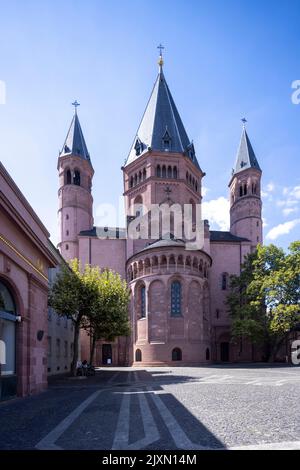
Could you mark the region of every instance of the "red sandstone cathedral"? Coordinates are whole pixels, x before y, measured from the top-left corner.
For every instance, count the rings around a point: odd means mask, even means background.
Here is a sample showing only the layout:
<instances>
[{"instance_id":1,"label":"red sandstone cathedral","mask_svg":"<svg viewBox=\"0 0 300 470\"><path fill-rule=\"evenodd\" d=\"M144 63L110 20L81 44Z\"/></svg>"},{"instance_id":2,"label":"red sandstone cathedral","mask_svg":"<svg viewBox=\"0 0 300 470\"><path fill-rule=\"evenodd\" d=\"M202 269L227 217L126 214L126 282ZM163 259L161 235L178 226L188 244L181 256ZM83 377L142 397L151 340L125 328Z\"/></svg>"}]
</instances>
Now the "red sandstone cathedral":
<instances>
[{"instance_id":1,"label":"red sandstone cathedral","mask_svg":"<svg viewBox=\"0 0 300 470\"><path fill-rule=\"evenodd\" d=\"M112 343L103 341L97 345L96 364L129 365L188 365L208 363L216 361L249 361L260 358L250 344L236 345L230 342L230 320L225 303L230 275L239 273L244 256L262 241L261 194L261 171L244 125L234 168L229 178L230 216L230 231L211 231L207 220L203 222L203 242L200 249L188 249L185 236L177 237L174 233L174 221L171 217L171 229L165 233L158 219L158 237L139 235L135 237L129 236L129 225L135 223L136 233L141 229L136 218L150 220L150 207L191 205L194 224L194 208L201 207L203 172L196 156L194 146L187 134L167 84L163 70L163 59L160 55L158 75L123 170L126 223L124 228L110 227L94 227L93 222L92 182L94 175L92 163L81 128L76 110L58 160L59 188L60 251L65 259L79 258L81 262L113 269L127 280L131 292L130 315L132 332L130 338L120 338ZM89 358L89 338L82 333L81 342L81 358Z\"/></svg>"}]
</instances>

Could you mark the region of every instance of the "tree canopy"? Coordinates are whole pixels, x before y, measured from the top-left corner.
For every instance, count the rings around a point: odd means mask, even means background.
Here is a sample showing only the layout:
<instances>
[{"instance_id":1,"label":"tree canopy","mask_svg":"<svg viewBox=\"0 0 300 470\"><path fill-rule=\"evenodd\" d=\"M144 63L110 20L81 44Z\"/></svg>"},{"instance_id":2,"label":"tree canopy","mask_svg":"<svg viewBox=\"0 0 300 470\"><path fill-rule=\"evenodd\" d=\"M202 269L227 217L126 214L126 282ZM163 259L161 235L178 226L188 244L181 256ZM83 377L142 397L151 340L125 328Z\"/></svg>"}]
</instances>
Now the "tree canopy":
<instances>
[{"instance_id":1,"label":"tree canopy","mask_svg":"<svg viewBox=\"0 0 300 470\"><path fill-rule=\"evenodd\" d=\"M259 245L254 253L249 254L245 259L239 276L231 276L230 285L230 292L227 299L227 303L232 319L232 335L234 339L248 338L254 343L260 343L264 345L265 359L274 359L283 341L289 332L300 324L300 241L291 243L288 254L274 245L264 246Z\"/></svg>"},{"instance_id":2,"label":"tree canopy","mask_svg":"<svg viewBox=\"0 0 300 470\"><path fill-rule=\"evenodd\" d=\"M65 316L72 320L74 327L74 352L72 364L72 374L75 375L78 357L78 347L79 333L81 328L86 329L96 340L101 338L112 340L117 336L129 334L128 307L129 297L129 293L126 282L121 279L120 275L110 270L101 271L98 267L93 267L87 264L82 268L80 262L76 259L70 262L70 266L66 265L62 265L51 287L49 295L49 305L55 310L58 315Z\"/></svg>"}]
</instances>

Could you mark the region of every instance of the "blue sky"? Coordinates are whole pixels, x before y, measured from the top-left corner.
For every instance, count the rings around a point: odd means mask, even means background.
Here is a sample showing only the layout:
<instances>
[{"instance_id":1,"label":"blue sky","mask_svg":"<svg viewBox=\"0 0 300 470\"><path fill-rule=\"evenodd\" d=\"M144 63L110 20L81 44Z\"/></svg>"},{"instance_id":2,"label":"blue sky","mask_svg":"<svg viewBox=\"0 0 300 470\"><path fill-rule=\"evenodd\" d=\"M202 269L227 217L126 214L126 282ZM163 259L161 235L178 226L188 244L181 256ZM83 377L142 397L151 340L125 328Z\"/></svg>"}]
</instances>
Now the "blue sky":
<instances>
[{"instance_id":1,"label":"blue sky","mask_svg":"<svg viewBox=\"0 0 300 470\"><path fill-rule=\"evenodd\" d=\"M0 104L0 159L52 234L53 241L57 242L57 158L73 114L71 103L76 99L80 101L79 116L95 171L93 190L95 209L102 203L118 204L122 189L121 167L127 155L157 74L157 46L161 41L165 46L165 75L189 136L194 142L199 162L206 175L203 181L205 187L204 210L215 229L226 229L228 184L241 133L241 117L248 118L248 133L263 172L264 232L265 240L286 247L290 241L300 238L300 106L292 103L292 82L300 78L299 58L300 54L300 2L296 0L283 1L189 0L124 0L4 1L0 0L0 79L6 84L6 104ZM99 211L95 221L100 224Z\"/></svg>"}]
</instances>

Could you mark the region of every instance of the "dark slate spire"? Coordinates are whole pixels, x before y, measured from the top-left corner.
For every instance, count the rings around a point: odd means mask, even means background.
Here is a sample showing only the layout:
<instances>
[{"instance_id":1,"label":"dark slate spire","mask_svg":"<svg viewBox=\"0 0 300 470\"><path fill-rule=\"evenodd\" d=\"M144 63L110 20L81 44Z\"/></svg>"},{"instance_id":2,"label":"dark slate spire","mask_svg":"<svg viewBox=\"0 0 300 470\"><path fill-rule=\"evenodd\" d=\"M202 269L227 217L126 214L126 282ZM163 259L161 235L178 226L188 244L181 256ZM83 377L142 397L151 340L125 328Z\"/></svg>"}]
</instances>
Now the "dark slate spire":
<instances>
[{"instance_id":1,"label":"dark slate spire","mask_svg":"<svg viewBox=\"0 0 300 470\"><path fill-rule=\"evenodd\" d=\"M86 160L90 162L90 158L82 131L76 109L75 107L75 112L61 152L59 156L72 155L77 156Z\"/></svg>"},{"instance_id":2,"label":"dark slate spire","mask_svg":"<svg viewBox=\"0 0 300 470\"><path fill-rule=\"evenodd\" d=\"M233 170L233 174L235 174L246 169L251 168L255 168L260 171L261 171L260 167L256 158L255 154L248 136L246 130L245 126L244 124L236 160L235 167Z\"/></svg>"},{"instance_id":3,"label":"dark slate spire","mask_svg":"<svg viewBox=\"0 0 300 470\"><path fill-rule=\"evenodd\" d=\"M161 54L159 62L159 72L146 108L136 135L126 162L126 166L150 149L154 151L166 151L184 153L189 156L197 167L200 168L196 158L193 144L189 139L171 94L166 81L163 71L163 62Z\"/></svg>"}]
</instances>

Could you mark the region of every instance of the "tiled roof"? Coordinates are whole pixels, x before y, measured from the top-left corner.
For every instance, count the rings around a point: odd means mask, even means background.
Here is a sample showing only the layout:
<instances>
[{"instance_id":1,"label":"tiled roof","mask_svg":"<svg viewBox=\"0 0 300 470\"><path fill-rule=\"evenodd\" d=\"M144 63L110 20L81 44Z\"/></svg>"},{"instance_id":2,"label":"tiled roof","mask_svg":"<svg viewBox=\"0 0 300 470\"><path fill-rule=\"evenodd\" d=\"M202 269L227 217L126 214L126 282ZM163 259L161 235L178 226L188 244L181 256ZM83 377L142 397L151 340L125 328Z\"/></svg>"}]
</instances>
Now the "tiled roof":
<instances>
[{"instance_id":1,"label":"tiled roof","mask_svg":"<svg viewBox=\"0 0 300 470\"><path fill-rule=\"evenodd\" d=\"M219 242L223 241L228 242L233 242L238 243L244 241L250 241L246 238L239 237L234 235L228 231L210 231L210 241L213 242Z\"/></svg>"},{"instance_id":2,"label":"tiled roof","mask_svg":"<svg viewBox=\"0 0 300 470\"><path fill-rule=\"evenodd\" d=\"M72 155L80 157L90 162L90 157L85 141L82 131L77 113L75 113L72 120L70 127L61 152L60 156L68 155Z\"/></svg>"},{"instance_id":3,"label":"tiled roof","mask_svg":"<svg viewBox=\"0 0 300 470\"><path fill-rule=\"evenodd\" d=\"M161 66L159 73L136 135L126 162L126 165L130 164L150 149L165 152L166 150L165 140L169 140L169 151L174 152L185 153L194 163L199 169L199 165L196 158L193 144L189 139L167 84L162 68Z\"/></svg>"},{"instance_id":4,"label":"tiled roof","mask_svg":"<svg viewBox=\"0 0 300 470\"><path fill-rule=\"evenodd\" d=\"M125 239L127 234L126 233L126 229L117 227L96 227L94 226L91 230L81 231L78 236L96 237L101 238L120 238Z\"/></svg>"},{"instance_id":5,"label":"tiled roof","mask_svg":"<svg viewBox=\"0 0 300 470\"><path fill-rule=\"evenodd\" d=\"M235 167L232 174L234 174L249 168L255 168L261 171L261 170L256 157L250 141L245 128L243 128L242 134L238 151L236 159Z\"/></svg>"}]
</instances>

